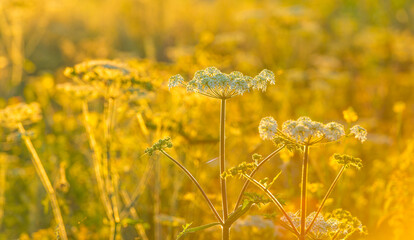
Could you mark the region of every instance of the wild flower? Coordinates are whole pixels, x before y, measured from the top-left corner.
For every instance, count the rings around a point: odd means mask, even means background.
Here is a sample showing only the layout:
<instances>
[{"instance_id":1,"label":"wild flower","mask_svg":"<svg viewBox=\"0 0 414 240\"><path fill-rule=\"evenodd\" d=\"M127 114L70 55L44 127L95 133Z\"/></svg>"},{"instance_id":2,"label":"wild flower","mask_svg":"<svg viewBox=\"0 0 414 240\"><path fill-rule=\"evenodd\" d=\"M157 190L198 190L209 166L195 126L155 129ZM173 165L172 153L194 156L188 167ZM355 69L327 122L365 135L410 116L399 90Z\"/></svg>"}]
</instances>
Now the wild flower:
<instances>
[{"instance_id":1,"label":"wild flower","mask_svg":"<svg viewBox=\"0 0 414 240\"><path fill-rule=\"evenodd\" d=\"M359 158L343 154L334 154L333 157L337 162L339 164L343 165L347 168L351 166L355 167L358 169L362 168L362 160Z\"/></svg>"},{"instance_id":2,"label":"wild flower","mask_svg":"<svg viewBox=\"0 0 414 240\"><path fill-rule=\"evenodd\" d=\"M352 107L349 107L349 108L343 111L343 116L345 120L347 123L351 123L356 121L358 120L358 116L357 114Z\"/></svg>"},{"instance_id":3,"label":"wild flower","mask_svg":"<svg viewBox=\"0 0 414 240\"><path fill-rule=\"evenodd\" d=\"M293 145L297 144L302 145L312 145L320 143L334 142L339 140L346 135L343 125L336 122L332 122L325 124L311 120L309 117L300 117L296 120L288 120L283 123L281 131L277 129L278 126L276 121L271 117L264 117L259 124L259 133L263 140L271 139L277 144ZM351 134L355 134L356 137L363 142L366 137L366 131L361 127L354 126L354 127L350 129Z\"/></svg>"},{"instance_id":4,"label":"wild flower","mask_svg":"<svg viewBox=\"0 0 414 240\"><path fill-rule=\"evenodd\" d=\"M152 146L146 149L145 152L146 153L150 156L154 154L156 151L160 151L165 149L168 148L172 148L173 145L170 138L168 137L164 139L161 139Z\"/></svg>"},{"instance_id":5,"label":"wild flower","mask_svg":"<svg viewBox=\"0 0 414 240\"><path fill-rule=\"evenodd\" d=\"M39 121L41 118L41 114L40 105L34 102L30 104L22 103L11 105L5 108L0 110L0 125L15 130L17 129L27 148L32 156L32 162L35 167L36 172L40 179L46 191L51 204L55 220L58 226L57 229L62 240L67 240L66 228L65 227L55 191L47 174L44 168L40 158L30 138L30 134L27 133L24 125Z\"/></svg>"},{"instance_id":6,"label":"wild flower","mask_svg":"<svg viewBox=\"0 0 414 240\"><path fill-rule=\"evenodd\" d=\"M350 133L354 135L356 139L361 140L359 141L363 142L367 140L367 130L364 128L358 125L356 125L351 128L350 129Z\"/></svg>"},{"instance_id":7,"label":"wild flower","mask_svg":"<svg viewBox=\"0 0 414 240\"><path fill-rule=\"evenodd\" d=\"M186 83L181 75L175 75L170 78L168 85L170 89L179 86L185 86L188 92L195 92L209 97L221 99L227 99L238 95L242 95L251 89L265 91L268 84L275 84L275 76L273 72L266 69L260 72L257 76L253 77L243 75L241 72L235 71L228 74L223 73L215 67L209 67L205 69L197 71L194 76L193 79Z\"/></svg>"},{"instance_id":8,"label":"wild flower","mask_svg":"<svg viewBox=\"0 0 414 240\"><path fill-rule=\"evenodd\" d=\"M82 84L77 84L66 82L68 83L62 83L57 85L57 89L68 94L73 96L76 98L87 99L91 99L95 98L100 95L98 94L99 90L94 87L90 85Z\"/></svg>"},{"instance_id":9,"label":"wild flower","mask_svg":"<svg viewBox=\"0 0 414 240\"><path fill-rule=\"evenodd\" d=\"M338 239L344 239L349 236L356 231L362 233L366 232L365 228L357 218L352 216L349 212L342 209L337 209L330 213L326 214L325 217L321 214L316 217L317 213L313 212L306 217L306 227L312 224L311 228L309 229L309 233L312 239L336 239L337 237L341 237ZM290 217L296 228L300 229L301 225L300 218L300 213L299 211L295 213L288 212L288 216ZM281 221L287 224L289 223L286 216L281 217Z\"/></svg>"},{"instance_id":10,"label":"wild flower","mask_svg":"<svg viewBox=\"0 0 414 240\"><path fill-rule=\"evenodd\" d=\"M345 239L352 235L353 233L357 232L362 234L366 236L367 232L366 228L357 217L352 216L352 214L348 211L344 210L340 208L341 209L336 209L330 213L326 214L326 218L331 219L335 219L338 223L338 230L335 234L337 235L338 239Z\"/></svg>"},{"instance_id":11,"label":"wild flower","mask_svg":"<svg viewBox=\"0 0 414 240\"><path fill-rule=\"evenodd\" d=\"M282 225L301 240L305 240L308 236L314 239L325 239L330 238L334 239L340 234L351 232L347 230L339 231L341 219L335 218L326 219L320 214L323 207L346 168L353 166L359 169L362 167L362 160L348 155L335 154L333 157L342 167L333 181L316 211L307 216L306 214L307 208L309 154L310 146L323 142L331 142L336 141L346 136L344 128L341 124L334 122L324 124L313 121L308 117L301 117L296 120L289 120L283 123L282 130L278 130L276 121L272 117L267 117L262 119L259 125L259 133L264 140L269 139L268 135L278 145L286 146L289 150L300 149L303 154L301 188L301 193L300 210L295 213L287 212L277 198L269 190L269 186L271 186L280 173L279 173L269 185L267 179L258 181L246 172L251 169L250 165L256 165L260 167L261 163L243 163L236 167L228 169L224 177L238 175L244 177L261 189L267 195L283 214L282 221ZM356 127L353 127L350 134L354 134Z\"/></svg>"},{"instance_id":12,"label":"wild flower","mask_svg":"<svg viewBox=\"0 0 414 240\"><path fill-rule=\"evenodd\" d=\"M277 132L277 127L278 127L277 123L274 119L273 117L266 117L261 120L261 121L258 128L259 130L260 137L264 140L269 140L273 139Z\"/></svg>"},{"instance_id":13,"label":"wild flower","mask_svg":"<svg viewBox=\"0 0 414 240\"><path fill-rule=\"evenodd\" d=\"M87 61L77 64L73 67L67 67L64 71L65 76L73 79L81 88L81 90L86 90L85 85L93 87L96 94L112 98L120 97L129 92L139 92L151 89L151 84L147 81L142 80L143 76L137 71L136 71L124 63L116 61L102 60L93 60L91 61ZM66 87L66 89L71 90ZM64 91L65 87L63 87Z\"/></svg>"},{"instance_id":14,"label":"wild flower","mask_svg":"<svg viewBox=\"0 0 414 240\"><path fill-rule=\"evenodd\" d=\"M24 103L20 103L8 106L5 108L0 110L0 125L10 128L17 128L20 123L25 125L36 122L41 120L41 114L40 105L35 102L28 104Z\"/></svg>"},{"instance_id":15,"label":"wild flower","mask_svg":"<svg viewBox=\"0 0 414 240\"><path fill-rule=\"evenodd\" d=\"M226 74L214 67L210 67L196 72L192 80L186 83L181 75L175 75L170 77L168 85L169 89L179 86L186 87L188 92L195 92L208 97L215 98L220 100L220 129L219 151L220 173L220 183L222 202L222 209L223 215L221 217L200 185L197 181L185 167L162 149L172 145L165 144L162 140L152 147L147 149L145 152L151 155L158 150L182 169L198 188L203 195L218 222L222 227L222 240L229 240L231 225L242 215L249 209L244 204L240 206L245 191L248 184L246 180L238 199L233 212L229 214L228 210L227 191L227 185L226 180L227 176L232 176L242 172L251 171L252 176L261 165L281 150L277 150L259 163L258 162L260 158L255 157L255 162L244 165L230 171L226 171L225 148L225 130L226 108L226 100L238 95L242 95L252 89L265 91L268 84L275 84L275 77L274 73L268 70L264 70L254 77L244 75L240 72L236 71ZM258 129L262 131L262 135L267 134L270 139L271 131L278 129L273 125L277 123L267 118L267 125L272 129L266 129L266 125ZM187 226L180 235L190 231ZM191 230L193 231L204 229L202 226ZM207 227L216 225L212 224Z\"/></svg>"},{"instance_id":16,"label":"wild flower","mask_svg":"<svg viewBox=\"0 0 414 240\"><path fill-rule=\"evenodd\" d=\"M344 126L338 123L334 122L330 122L324 126L324 133L325 137L331 141L335 141L340 139L341 137L345 136L345 133Z\"/></svg>"}]
</instances>

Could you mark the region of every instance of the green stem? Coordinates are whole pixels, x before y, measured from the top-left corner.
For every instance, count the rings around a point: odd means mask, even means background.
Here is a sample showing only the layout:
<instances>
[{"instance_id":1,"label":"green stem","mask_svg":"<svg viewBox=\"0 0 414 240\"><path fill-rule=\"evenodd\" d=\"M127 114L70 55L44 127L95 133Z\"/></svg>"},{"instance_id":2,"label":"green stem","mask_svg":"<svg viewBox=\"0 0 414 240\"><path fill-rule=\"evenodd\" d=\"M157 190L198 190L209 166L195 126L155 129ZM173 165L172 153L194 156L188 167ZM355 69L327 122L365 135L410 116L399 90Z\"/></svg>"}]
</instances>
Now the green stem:
<instances>
[{"instance_id":1,"label":"green stem","mask_svg":"<svg viewBox=\"0 0 414 240\"><path fill-rule=\"evenodd\" d=\"M226 168L225 155L225 129L226 107L226 99L221 99L220 116L220 146L219 150L220 170L220 176L226 171L225 166ZM226 184L226 179L220 177L222 201L223 221L226 222L228 215L227 189ZM230 230L230 226L223 225L222 230L222 239L224 240L228 240L229 238Z\"/></svg>"},{"instance_id":2,"label":"green stem","mask_svg":"<svg viewBox=\"0 0 414 240\"><path fill-rule=\"evenodd\" d=\"M330 187L324 197L315 215L307 229L305 233L305 234L308 233L316 220L318 215L321 211L324 206L325 203L329 196L332 192L337 183L342 175L345 169L345 166L343 166L340 170Z\"/></svg>"},{"instance_id":3,"label":"green stem","mask_svg":"<svg viewBox=\"0 0 414 240\"><path fill-rule=\"evenodd\" d=\"M222 240L229 240L230 238L230 226L224 225L222 227Z\"/></svg>"},{"instance_id":4,"label":"green stem","mask_svg":"<svg viewBox=\"0 0 414 240\"><path fill-rule=\"evenodd\" d=\"M226 101L225 99L221 99L220 118L220 147L219 151L220 167L220 177L225 171L225 131L226 105ZM228 207L227 198L226 179L224 178L220 178L221 182L222 205L223 217L224 222L228 217Z\"/></svg>"},{"instance_id":5,"label":"green stem","mask_svg":"<svg viewBox=\"0 0 414 240\"><path fill-rule=\"evenodd\" d=\"M217 211L205 192L201 186L198 182L186 168L180 163L163 150L159 151L162 153L174 163L181 169L186 173L186 174L192 181L197 187L202 194L216 218L222 225L224 225L224 221L222 220Z\"/></svg>"},{"instance_id":6,"label":"green stem","mask_svg":"<svg viewBox=\"0 0 414 240\"><path fill-rule=\"evenodd\" d=\"M37 173L40 178L43 185L48 195L52 208L56 223L58 223L59 235L62 240L67 240L67 236L65 226L63 220L58 202L55 191L48 177L46 172L36 151L32 143L30 138L26 134L26 132L22 124L23 123L18 123L18 128L27 147L32 156L32 160L35 167Z\"/></svg>"},{"instance_id":7,"label":"green stem","mask_svg":"<svg viewBox=\"0 0 414 240\"><path fill-rule=\"evenodd\" d=\"M262 165L263 165L269 160L282 150L285 146L284 145L282 146L271 153L257 165L255 169L249 175L252 179L256 173ZM240 204L243 197L243 195L247 188L250 182L248 179L246 179L241 191L239 194L234 210L235 212L236 210Z\"/></svg>"},{"instance_id":8,"label":"green stem","mask_svg":"<svg viewBox=\"0 0 414 240\"><path fill-rule=\"evenodd\" d=\"M300 233L300 237L304 239L305 239L306 226L307 196L307 188L308 168L308 162L309 146L305 144L305 150L303 159L302 170L302 174L301 195L301 203L300 212L301 218Z\"/></svg>"}]
</instances>

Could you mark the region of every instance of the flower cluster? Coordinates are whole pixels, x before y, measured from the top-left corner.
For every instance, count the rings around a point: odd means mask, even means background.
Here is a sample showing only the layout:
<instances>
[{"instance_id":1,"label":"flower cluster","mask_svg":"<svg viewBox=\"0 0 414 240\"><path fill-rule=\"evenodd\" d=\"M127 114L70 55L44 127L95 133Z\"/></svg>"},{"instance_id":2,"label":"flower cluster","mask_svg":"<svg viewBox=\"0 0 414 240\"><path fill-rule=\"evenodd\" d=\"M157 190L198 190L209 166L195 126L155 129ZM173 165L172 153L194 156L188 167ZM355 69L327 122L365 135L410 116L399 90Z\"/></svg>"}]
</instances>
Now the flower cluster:
<instances>
[{"instance_id":1,"label":"flower cluster","mask_svg":"<svg viewBox=\"0 0 414 240\"><path fill-rule=\"evenodd\" d=\"M24 124L28 124L39 121L41 118L41 114L40 105L36 102L29 104L22 103L11 105L5 108L0 110L0 125L10 128L17 128L18 124L20 123Z\"/></svg>"},{"instance_id":2,"label":"flower cluster","mask_svg":"<svg viewBox=\"0 0 414 240\"><path fill-rule=\"evenodd\" d=\"M336 209L331 213L326 216L328 218L332 218L337 220L338 222L338 227L340 232L338 240L339 239L345 239L351 235L356 232L363 234L367 234L367 232L366 227L362 225L361 221L357 218L352 216L352 214L348 211L341 209Z\"/></svg>"},{"instance_id":3,"label":"flower cluster","mask_svg":"<svg viewBox=\"0 0 414 240\"><path fill-rule=\"evenodd\" d=\"M275 121L273 117L266 117L261 120L258 128L259 130L260 137L265 140L270 140L274 138L277 132L277 128L278 126L276 120Z\"/></svg>"},{"instance_id":4,"label":"flower cluster","mask_svg":"<svg viewBox=\"0 0 414 240\"><path fill-rule=\"evenodd\" d=\"M341 154L334 154L333 157L339 164L343 165L348 168L349 166L353 166L357 168L358 169L362 168L363 164L362 165L362 160L359 158L354 157L352 156Z\"/></svg>"},{"instance_id":5,"label":"flower cluster","mask_svg":"<svg viewBox=\"0 0 414 240\"><path fill-rule=\"evenodd\" d=\"M356 139L361 140L359 141L363 142L367 140L367 130L362 127L358 125L356 125L351 128L350 129L350 133L354 135Z\"/></svg>"},{"instance_id":6,"label":"flower cluster","mask_svg":"<svg viewBox=\"0 0 414 240\"><path fill-rule=\"evenodd\" d=\"M243 162L238 165L238 166L228 169L224 172L223 172L221 176L222 178L233 177L240 175L244 175L251 171L257 166L256 162L246 163L247 162Z\"/></svg>"},{"instance_id":7,"label":"flower cluster","mask_svg":"<svg viewBox=\"0 0 414 240\"><path fill-rule=\"evenodd\" d=\"M158 140L154 145L146 149L145 152L147 154L150 156L152 156L156 151L160 151L166 148L172 148L173 145L171 141L170 137L166 137L168 138Z\"/></svg>"},{"instance_id":8,"label":"flower cluster","mask_svg":"<svg viewBox=\"0 0 414 240\"><path fill-rule=\"evenodd\" d=\"M266 197L260 194L256 193L252 192L254 193L244 193L245 198L243 200L243 205L244 205L248 203L252 203L259 207L270 202L270 200Z\"/></svg>"},{"instance_id":9,"label":"flower cluster","mask_svg":"<svg viewBox=\"0 0 414 240\"><path fill-rule=\"evenodd\" d=\"M334 141L338 140L345 135L345 133L344 126L338 123L334 122L330 122L324 126L324 130L323 132L326 138L332 141Z\"/></svg>"},{"instance_id":10,"label":"flower cluster","mask_svg":"<svg viewBox=\"0 0 414 240\"><path fill-rule=\"evenodd\" d=\"M209 97L221 99L225 99L240 95L252 89L265 91L268 84L275 84L275 76L273 72L266 69L260 72L257 76L253 77L243 75L241 72L235 71L228 74L223 73L218 69L214 67L210 67L196 72L192 80L186 83L181 75L175 75L170 78L168 85L170 89L179 86L186 86L187 92L195 92Z\"/></svg>"},{"instance_id":11,"label":"flower cluster","mask_svg":"<svg viewBox=\"0 0 414 240\"><path fill-rule=\"evenodd\" d=\"M148 82L141 81L142 76L127 65L126 64L114 61L102 60L94 60L80 63L72 67L65 68L64 75L72 79L80 85L85 85L92 86L97 93L103 95L109 95L109 97L116 97L125 92L141 90L144 88L148 89L152 88Z\"/></svg>"},{"instance_id":12,"label":"flower cluster","mask_svg":"<svg viewBox=\"0 0 414 240\"><path fill-rule=\"evenodd\" d=\"M57 84L57 89L70 95L72 95L79 98L94 98L98 96L96 89L97 91L97 89L92 86L88 85L80 84L67 83Z\"/></svg>"},{"instance_id":13,"label":"flower cluster","mask_svg":"<svg viewBox=\"0 0 414 240\"><path fill-rule=\"evenodd\" d=\"M343 125L335 122L332 122L325 124L319 122L313 121L308 117L301 117L296 120L288 120L283 123L281 131L277 129L278 125L276 121L271 117L264 117L259 124L259 133L262 139L267 140L272 140L277 144L293 145L297 144L302 145L312 145L317 143L337 141L346 135ZM354 134L356 138L363 142L366 138L366 130L357 125L350 129L350 134Z\"/></svg>"},{"instance_id":14,"label":"flower cluster","mask_svg":"<svg viewBox=\"0 0 414 240\"><path fill-rule=\"evenodd\" d=\"M309 232L314 238L318 239L322 239L327 238L333 233L337 232L339 229L339 222L338 220L334 218L330 218L326 219L320 214L319 214L316 219ZM308 215L306 219L306 223L307 227L308 227L313 219L314 219L316 212L312 212L312 213Z\"/></svg>"}]
</instances>

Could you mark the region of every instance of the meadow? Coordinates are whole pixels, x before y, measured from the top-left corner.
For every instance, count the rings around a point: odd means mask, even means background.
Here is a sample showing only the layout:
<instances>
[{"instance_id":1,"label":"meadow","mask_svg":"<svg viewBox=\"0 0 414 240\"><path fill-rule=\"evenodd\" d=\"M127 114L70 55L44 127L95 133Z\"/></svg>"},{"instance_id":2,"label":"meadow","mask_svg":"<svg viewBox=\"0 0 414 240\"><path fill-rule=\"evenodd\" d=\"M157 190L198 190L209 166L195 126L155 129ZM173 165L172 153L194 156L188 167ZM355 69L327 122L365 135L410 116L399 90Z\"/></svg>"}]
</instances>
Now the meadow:
<instances>
[{"instance_id":1,"label":"meadow","mask_svg":"<svg viewBox=\"0 0 414 240\"><path fill-rule=\"evenodd\" d=\"M210 0L1 0L0 5L0 240L22 239L134 239L153 240L186 239L208 240L215 239L353 239L384 240L414 239L414 125L414 2L405 0L382 1Z\"/></svg>"}]
</instances>

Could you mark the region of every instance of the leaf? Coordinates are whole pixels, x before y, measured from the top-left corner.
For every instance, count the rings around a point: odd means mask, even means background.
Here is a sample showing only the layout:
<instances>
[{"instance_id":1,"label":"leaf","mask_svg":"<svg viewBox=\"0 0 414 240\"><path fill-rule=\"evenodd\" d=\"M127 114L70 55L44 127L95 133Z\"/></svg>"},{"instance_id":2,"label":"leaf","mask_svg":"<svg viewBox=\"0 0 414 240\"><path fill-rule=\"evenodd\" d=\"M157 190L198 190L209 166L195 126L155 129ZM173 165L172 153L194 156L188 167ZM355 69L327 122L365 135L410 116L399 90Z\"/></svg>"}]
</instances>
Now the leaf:
<instances>
[{"instance_id":1,"label":"leaf","mask_svg":"<svg viewBox=\"0 0 414 240\"><path fill-rule=\"evenodd\" d=\"M280 175L281 175L282 171L280 171L273 179L266 187L268 189L269 189Z\"/></svg>"},{"instance_id":2,"label":"leaf","mask_svg":"<svg viewBox=\"0 0 414 240\"><path fill-rule=\"evenodd\" d=\"M249 201L244 201L242 205L236 209L236 210L229 215L227 221L226 219L226 224L230 225L233 223L243 215L250 209L253 204L253 202Z\"/></svg>"},{"instance_id":3,"label":"leaf","mask_svg":"<svg viewBox=\"0 0 414 240\"><path fill-rule=\"evenodd\" d=\"M219 221L214 223L212 223L196 227L192 228L189 228L189 226L193 223L189 223L185 225L183 225L183 231L179 233L176 239L178 240L179 239L189 233L193 233L199 231L215 226L220 225Z\"/></svg>"}]
</instances>

